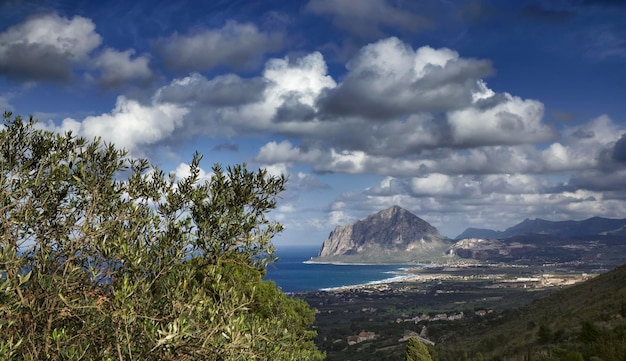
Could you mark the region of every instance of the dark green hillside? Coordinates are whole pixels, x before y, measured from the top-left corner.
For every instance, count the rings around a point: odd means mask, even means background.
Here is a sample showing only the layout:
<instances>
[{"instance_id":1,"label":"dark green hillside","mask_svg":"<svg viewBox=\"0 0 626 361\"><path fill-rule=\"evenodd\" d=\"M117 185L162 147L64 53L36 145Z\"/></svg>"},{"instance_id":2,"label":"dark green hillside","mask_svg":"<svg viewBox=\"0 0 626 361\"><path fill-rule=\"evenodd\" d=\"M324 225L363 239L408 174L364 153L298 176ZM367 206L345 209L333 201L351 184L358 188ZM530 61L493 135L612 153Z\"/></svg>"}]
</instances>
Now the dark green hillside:
<instances>
[{"instance_id":1,"label":"dark green hillside","mask_svg":"<svg viewBox=\"0 0 626 361\"><path fill-rule=\"evenodd\" d=\"M524 307L478 321L468 322L462 327L457 327L453 330L440 330L438 346L440 361L449 360L456 360L467 355L469 359L502 360L626 360L626 264L580 284L562 289L545 298L539 299Z\"/></svg>"}]
</instances>

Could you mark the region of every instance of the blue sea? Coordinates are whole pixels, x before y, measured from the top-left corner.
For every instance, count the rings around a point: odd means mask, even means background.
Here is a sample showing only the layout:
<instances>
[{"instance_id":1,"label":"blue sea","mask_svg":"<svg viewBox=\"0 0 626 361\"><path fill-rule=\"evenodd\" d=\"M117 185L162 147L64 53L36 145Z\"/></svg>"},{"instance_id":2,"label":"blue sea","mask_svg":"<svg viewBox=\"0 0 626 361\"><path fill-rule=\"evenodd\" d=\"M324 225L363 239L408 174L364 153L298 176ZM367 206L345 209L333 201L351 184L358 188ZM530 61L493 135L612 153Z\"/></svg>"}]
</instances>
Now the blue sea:
<instances>
[{"instance_id":1,"label":"blue sea","mask_svg":"<svg viewBox=\"0 0 626 361\"><path fill-rule=\"evenodd\" d=\"M393 265L347 265L317 264L303 263L312 257L317 256L320 247L293 247L291 248L279 248L277 254L279 261L268 267L265 279L273 281L285 292L289 293L320 290L345 286L359 285L393 280L402 277L401 270L407 266Z\"/></svg>"}]
</instances>

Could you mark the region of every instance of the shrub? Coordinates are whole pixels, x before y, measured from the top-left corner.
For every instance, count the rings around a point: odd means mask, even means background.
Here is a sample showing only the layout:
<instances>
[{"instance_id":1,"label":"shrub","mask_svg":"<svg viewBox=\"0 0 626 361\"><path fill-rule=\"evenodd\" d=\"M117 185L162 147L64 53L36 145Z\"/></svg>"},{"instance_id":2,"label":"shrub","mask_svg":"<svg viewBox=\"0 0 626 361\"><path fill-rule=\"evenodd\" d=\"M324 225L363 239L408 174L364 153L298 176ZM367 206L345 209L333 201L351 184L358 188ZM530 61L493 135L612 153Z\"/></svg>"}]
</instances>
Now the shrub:
<instances>
[{"instance_id":1,"label":"shrub","mask_svg":"<svg viewBox=\"0 0 626 361\"><path fill-rule=\"evenodd\" d=\"M215 164L209 181L201 181L199 164L202 156L195 154L190 165L190 175L178 181L144 160L135 160L111 144L40 130L32 118L27 121L4 113L4 128L0 133L0 358L8 360L67 360L90 359L115 360L322 360L323 356L312 343L315 333L309 330L314 312L303 302L287 297L274 284L263 280L266 265L274 260L271 238L283 228L265 216L275 207L277 195L284 190L285 177L270 177L263 169L252 173L243 165L225 169Z\"/></svg>"}]
</instances>

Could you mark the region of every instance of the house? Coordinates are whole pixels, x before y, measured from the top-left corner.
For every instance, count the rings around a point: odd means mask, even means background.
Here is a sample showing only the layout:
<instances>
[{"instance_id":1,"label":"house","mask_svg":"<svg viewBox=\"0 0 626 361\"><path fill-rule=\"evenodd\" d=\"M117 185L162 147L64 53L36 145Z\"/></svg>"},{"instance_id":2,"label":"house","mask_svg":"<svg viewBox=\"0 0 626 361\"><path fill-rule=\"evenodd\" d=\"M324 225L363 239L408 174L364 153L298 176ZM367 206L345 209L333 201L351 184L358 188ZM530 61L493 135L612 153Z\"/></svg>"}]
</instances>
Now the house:
<instances>
[{"instance_id":1,"label":"house","mask_svg":"<svg viewBox=\"0 0 626 361\"><path fill-rule=\"evenodd\" d=\"M358 335L354 336L349 336L347 339L348 345L353 345L362 342L367 341L371 341L377 338L378 335L374 332L361 331Z\"/></svg>"}]
</instances>

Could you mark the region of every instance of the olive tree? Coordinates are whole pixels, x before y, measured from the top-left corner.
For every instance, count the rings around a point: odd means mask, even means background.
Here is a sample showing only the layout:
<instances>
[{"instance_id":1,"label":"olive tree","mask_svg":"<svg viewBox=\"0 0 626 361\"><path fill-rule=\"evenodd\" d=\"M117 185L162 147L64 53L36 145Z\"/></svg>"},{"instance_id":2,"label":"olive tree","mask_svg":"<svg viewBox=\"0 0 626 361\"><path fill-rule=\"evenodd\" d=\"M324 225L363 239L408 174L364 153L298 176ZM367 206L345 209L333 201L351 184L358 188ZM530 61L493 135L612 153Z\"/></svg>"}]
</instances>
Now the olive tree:
<instances>
[{"instance_id":1,"label":"olive tree","mask_svg":"<svg viewBox=\"0 0 626 361\"><path fill-rule=\"evenodd\" d=\"M306 303L286 296L272 283L263 280L265 267L274 260L271 238L283 228L267 218L285 184L286 178L269 176L264 170L250 171L241 165L225 168L214 165L208 180L201 179L200 154L195 154L190 164L190 175L179 180L143 160L132 159L126 152L98 139L88 140L69 133L59 134L40 129L36 121L5 113L0 138L0 360L321 360L324 356L313 345L314 332L310 330L314 315Z\"/></svg>"}]
</instances>

